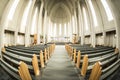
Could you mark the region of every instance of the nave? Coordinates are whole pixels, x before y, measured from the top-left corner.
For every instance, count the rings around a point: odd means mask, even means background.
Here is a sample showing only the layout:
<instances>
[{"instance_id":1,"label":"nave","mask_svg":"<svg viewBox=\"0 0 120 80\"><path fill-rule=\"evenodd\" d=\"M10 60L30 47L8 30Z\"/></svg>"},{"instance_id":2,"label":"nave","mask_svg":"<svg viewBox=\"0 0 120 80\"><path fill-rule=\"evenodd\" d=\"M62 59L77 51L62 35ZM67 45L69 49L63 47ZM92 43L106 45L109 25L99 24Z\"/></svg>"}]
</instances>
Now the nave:
<instances>
[{"instance_id":1,"label":"nave","mask_svg":"<svg viewBox=\"0 0 120 80\"><path fill-rule=\"evenodd\" d=\"M0 80L120 80L120 0L0 0Z\"/></svg>"}]
</instances>

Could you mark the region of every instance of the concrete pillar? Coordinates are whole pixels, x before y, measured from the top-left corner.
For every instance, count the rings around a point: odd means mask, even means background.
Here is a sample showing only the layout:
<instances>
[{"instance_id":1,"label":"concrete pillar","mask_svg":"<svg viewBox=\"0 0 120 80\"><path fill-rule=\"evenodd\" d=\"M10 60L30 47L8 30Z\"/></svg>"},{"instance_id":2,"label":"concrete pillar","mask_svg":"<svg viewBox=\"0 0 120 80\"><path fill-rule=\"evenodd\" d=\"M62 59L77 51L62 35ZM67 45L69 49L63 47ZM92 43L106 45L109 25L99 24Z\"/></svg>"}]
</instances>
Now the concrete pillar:
<instances>
[{"instance_id":1,"label":"concrete pillar","mask_svg":"<svg viewBox=\"0 0 120 80\"><path fill-rule=\"evenodd\" d=\"M1 54L1 50L4 46L4 28L1 24L0 27L0 56Z\"/></svg>"},{"instance_id":2,"label":"concrete pillar","mask_svg":"<svg viewBox=\"0 0 120 80\"><path fill-rule=\"evenodd\" d=\"M43 33L43 38L45 44L45 42L46 31L47 27L46 29L47 23L47 11L45 10L44 22Z\"/></svg>"},{"instance_id":3,"label":"concrete pillar","mask_svg":"<svg viewBox=\"0 0 120 80\"><path fill-rule=\"evenodd\" d=\"M91 44L94 48L96 45L96 39L94 27L95 27L94 24L93 18L92 17L92 13L89 6L88 0L85 0L87 7L88 12L90 17L90 21L91 33Z\"/></svg>"},{"instance_id":4,"label":"concrete pillar","mask_svg":"<svg viewBox=\"0 0 120 80\"><path fill-rule=\"evenodd\" d=\"M75 32L73 33L78 34L78 31L77 26L78 28L77 21L76 10L76 6L74 9L74 24L73 28L75 29Z\"/></svg>"},{"instance_id":5,"label":"concrete pillar","mask_svg":"<svg viewBox=\"0 0 120 80\"><path fill-rule=\"evenodd\" d=\"M72 17L71 15L71 19L69 23L69 31L71 32L68 33L70 38L70 42L72 42L72 38L73 30Z\"/></svg>"},{"instance_id":6,"label":"concrete pillar","mask_svg":"<svg viewBox=\"0 0 120 80\"><path fill-rule=\"evenodd\" d=\"M38 39L37 44L40 44L40 36L42 33L42 22L43 24L42 16L43 8L44 4L42 0L40 8L38 23L37 34L37 38L38 36L37 40Z\"/></svg>"},{"instance_id":7,"label":"concrete pillar","mask_svg":"<svg viewBox=\"0 0 120 80\"><path fill-rule=\"evenodd\" d=\"M18 34L18 30L17 28L14 34L14 40L15 38L14 42L14 45L17 45Z\"/></svg>"},{"instance_id":8,"label":"concrete pillar","mask_svg":"<svg viewBox=\"0 0 120 80\"><path fill-rule=\"evenodd\" d=\"M81 45L85 44L84 43L84 32L83 19L81 8L79 0L77 3L78 7L78 15L79 13L78 17L79 29L79 36L81 37L81 41L80 39L81 42Z\"/></svg>"},{"instance_id":9,"label":"concrete pillar","mask_svg":"<svg viewBox=\"0 0 120 80\"><path fill-rule=\"evenodd\" d=\"M68 33L69 31L68 30L69 26L67 22L66 24L66 35L68 38Z\"/></svg>"},{"instance_id":10,"label":"concrete pillar","mask_svg":"<svg viewBox=\"0 0 120 80\"><path fill-rule=\"evenodd\" d=\"M103 43L105 47L106 45L106 33L103 29Z\"/></svg>"},{"instance_id":11,"label":"concrete pillar","mask_svg":"<svg viewBox=\"0 0 120 80\"><path fill-rule=\"evenodd\" d=\"M18 5L18 9L17 7L15 14L18 15L14 18L16 19L13 19L13 21L16 20L15 25L16 25L15 27L14 40L15 38L14 42L14 45L17 45L18 36L19 26L19 21L18 17L19 19L21 12L22 14L21 8L24 2L24 0L20 0L19 4Z\"/></svg>"},{"instance_id":12,"label":"concrete pillar","mask_svg":"<svg viewBox=\"0 0 120 80\"><path fill-rule=\"evenodd\" d=\"M26 47L30 45L30 27L31 29L30 25L31 27L30 21L31 23L31 17L34 5L35 5L35 1L37 0L32 0L32 4L29 10L28 19L27 18L27 23L25 31L25 45Z\"/></svg>"}]
</instances>

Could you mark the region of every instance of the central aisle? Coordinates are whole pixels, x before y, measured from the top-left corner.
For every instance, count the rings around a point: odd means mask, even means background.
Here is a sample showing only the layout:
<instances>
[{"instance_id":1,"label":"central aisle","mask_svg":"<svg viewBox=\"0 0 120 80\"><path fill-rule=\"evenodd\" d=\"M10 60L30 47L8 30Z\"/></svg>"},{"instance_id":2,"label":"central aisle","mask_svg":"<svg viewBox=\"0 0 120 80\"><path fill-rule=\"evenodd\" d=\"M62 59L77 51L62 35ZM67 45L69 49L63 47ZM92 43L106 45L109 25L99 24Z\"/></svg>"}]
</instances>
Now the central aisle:
<instances>
[{"instance_id":1,"label":"central aisle","mask_svg":"<svg viewBox=\"0 0 120 80\"><path fill-rule=\"evenodd\" d=\"M41 80L80 80L77 72L74 66L69 58L69 57L66 51L64 46L56 46L55 50L52 56L48 62L46 67L42 74Z\"/></svg>"}]
</instances>

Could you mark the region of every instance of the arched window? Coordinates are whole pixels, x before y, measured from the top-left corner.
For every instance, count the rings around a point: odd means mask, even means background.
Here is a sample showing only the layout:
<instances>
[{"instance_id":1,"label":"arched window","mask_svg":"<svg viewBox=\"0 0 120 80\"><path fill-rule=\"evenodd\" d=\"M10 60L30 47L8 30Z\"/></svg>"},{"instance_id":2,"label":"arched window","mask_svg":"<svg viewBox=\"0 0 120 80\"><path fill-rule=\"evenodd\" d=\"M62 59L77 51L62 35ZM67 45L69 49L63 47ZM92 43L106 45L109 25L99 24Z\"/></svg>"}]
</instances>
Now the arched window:
<instances>
[{"instance_id":1,"label":"arched window","mask_svg":"<svg viewBox=\"0 0 120 80\"><path fill-rule=\"evenodd\" d=\"M83 6L83 10L84 20L85 29L88 30L88 25L87 14L85 8Z\"/></svg>"},{"instance_id":2,"label":"arched window","mask_svg":"<svg viewBox=\"0 0 120 80\"><path fill-rule=\"evenodd\" d=\"M97 25L98 27L97 17L96 16L95 9L94 8L91 0L87 1L89 2L90 8L91 10L94 23L95 28Z\"/></svg>"},{"instance_id":3,"label":"arched window","mask_svg":"<svg viewBox=\"0 0 120 80\"><path fill-rule=\"evenodd\" d=\"M73 15L72 17L72 21L73 33L75 33L75 20Z\"/></svg>"},{"instance_id":4,"label":"arched window","mask_svg":"<svg viewBox=\"0 0 120 80\"><path fill-rule=\"evenodd\" d=\"M66 36L67 33L66 32L67 29L65 28L67 27L65 22L64 27L64 35Z\"/></svg>"},{"instance_id":5,"label":"arched window","mask_svg":"<svg viewBox=\"0 0 120 80\"><path fill-rule=\"evenodd\" d=\"M57 27L55 22L54 27L54 38L56 35L56 27Z\"/></svg>"},{"instance_id":6,"label":"arched window","mask_svg":"<svg viewBox=\"0 0 120 80\"><path fill-rule=\"evenodd\" d=\"M27 23L27 20L29 12L32 2L32 0L30 0L27 6L24 11L24 12L21 23L20 32L25 32L25 27Z\"/></svg>"},{"instance_id":7,"label":"arched window","mask_svg":"<svg viewBox=\"0 0 120 80\"><path fill-rule=\"evenodd\" d=\"M107 17L109 21L113 20L113 16L108 4L106 0L101 0L102 3L104 8L107 15Z\"/></svg>"},{"instance_id":8,"label":"arched window","mask_svg":"<svg viewBox=\"0 0 120 80\"><path fill-rule=\"evenodd\" d=\"M62 26L63 25L59 24L59 35L63 34L62 33Z\"/></svg>"},{"instance_id":9,"label":"arched window","mask_svg":"<svg viewBox=\"0 0 120 80\"><path fill-rule=\"evenodd\" d=\"M36 7L33 17L31 29L31 34L35 34L36 32L37 26L36 21L37 23L37 18L38 8Z\"/></svg>"},{"instance_id":10,"label":"arched window","mask_svg":"<svg viewBox=\"0 0 120 80\"><path fill-rule=\"evenodd\" d=\"M8 16L8 20L12 20L14 14L18 4L20 0L14 0L14 1L10 9Z\"/></svg>"}]
</instances>

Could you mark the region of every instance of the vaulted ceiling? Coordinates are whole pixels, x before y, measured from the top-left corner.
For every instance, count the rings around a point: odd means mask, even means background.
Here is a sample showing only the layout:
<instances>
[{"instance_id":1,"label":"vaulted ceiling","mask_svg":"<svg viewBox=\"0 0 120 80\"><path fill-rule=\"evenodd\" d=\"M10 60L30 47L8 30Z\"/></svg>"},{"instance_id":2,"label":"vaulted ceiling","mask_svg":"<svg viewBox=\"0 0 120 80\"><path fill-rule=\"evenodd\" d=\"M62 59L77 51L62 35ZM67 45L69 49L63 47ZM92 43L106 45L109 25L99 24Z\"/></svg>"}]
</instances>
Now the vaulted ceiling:
<instances>
[{"instance_id":1,"label":"vaulted ceiling","mask_svg":"<svg viewBox=\"0 0 120 80\"><path fill-rule=\"evenodd\" d=\"M46 12L47 10L47 14L50 18L52 22L57 23L61 23L70 21L71 17L74 13L75 6L76 0L45 0L44 3L45 7L44 5L45 9Z\"/></svg>"}]
</instances>

